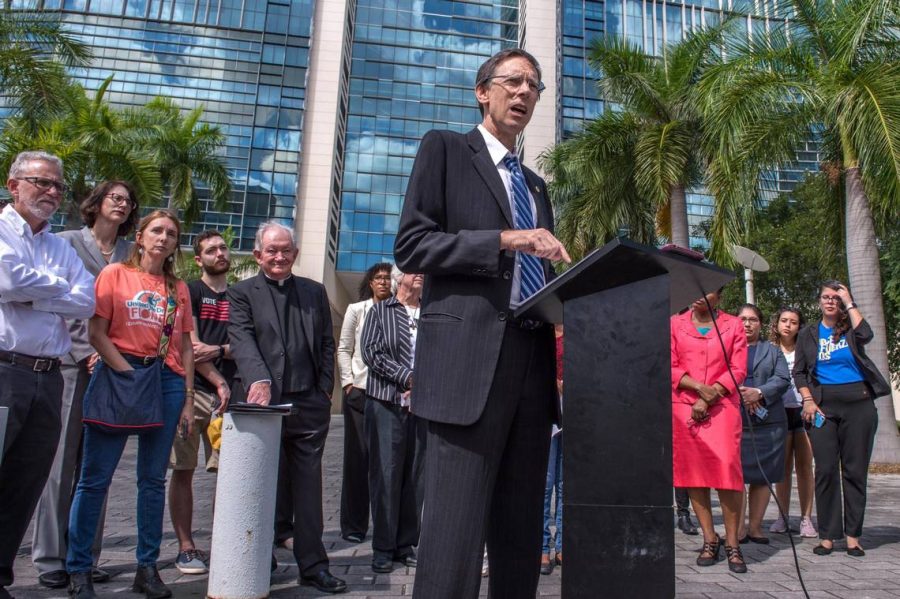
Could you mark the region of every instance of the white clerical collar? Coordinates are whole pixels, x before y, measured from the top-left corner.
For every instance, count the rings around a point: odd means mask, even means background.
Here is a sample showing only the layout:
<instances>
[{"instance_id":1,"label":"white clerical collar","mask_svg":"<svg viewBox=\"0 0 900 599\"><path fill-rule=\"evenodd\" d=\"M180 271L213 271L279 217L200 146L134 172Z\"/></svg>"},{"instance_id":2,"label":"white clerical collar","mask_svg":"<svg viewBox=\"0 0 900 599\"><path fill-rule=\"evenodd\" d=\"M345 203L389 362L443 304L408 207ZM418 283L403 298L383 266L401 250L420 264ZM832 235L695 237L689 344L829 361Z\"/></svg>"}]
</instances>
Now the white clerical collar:
<instances>
[{"instance_id":1,"label":"white clerical collar","mask_svg":"<svg viewBox=\"0 0 900 599\"><path fill-rule=\"evenodd\" d=\"M515 152L511 152L500 141L481 124L478 124L477 128L484 138L488 151L495 166L499 166L508 154L515 156Z\"/></svg>"},{"instance_id":2,"label":"white clerical collar","mask_svg":"<svg viewBox=\"0 0 900 599\"><path fill-rule=\"evenodd\" d=\"M274 284L276 284L280 287L284 286L286 282L292 279L292 274L287 277L283 279L275 279L268 276L264 271L263 274L266 279Z\"/></svg>"}]
</instances>

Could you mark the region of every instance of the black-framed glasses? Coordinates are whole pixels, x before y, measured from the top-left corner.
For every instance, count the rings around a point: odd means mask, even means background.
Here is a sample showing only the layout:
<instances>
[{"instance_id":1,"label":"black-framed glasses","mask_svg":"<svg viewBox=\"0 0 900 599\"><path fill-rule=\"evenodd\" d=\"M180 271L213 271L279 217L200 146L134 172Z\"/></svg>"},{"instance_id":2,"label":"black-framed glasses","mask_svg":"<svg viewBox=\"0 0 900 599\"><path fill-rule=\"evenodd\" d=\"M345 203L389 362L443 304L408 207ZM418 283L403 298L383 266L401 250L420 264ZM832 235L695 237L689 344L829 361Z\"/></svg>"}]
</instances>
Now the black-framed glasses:
<instances>
[{"instance_id":1,"label":"black-framed glasses","mask_svg":"<svg viewBox=\"0 0 900 599\"><path fill-rule=\"evenodd\" d=\"M838 303L842 301L840 297L838 296L833 296L823 295L819 297L823 303Z\"/></svg>"},{"instance_id":2,"label":"black-framed glasses","mask_svg":"<svg viewBox=\"0 0 900 599\"><path fill-rule=\"evenodd\" d=\"M19 177L15 180L30 182L29 183L42 191L46 191L52 188L62 195L64 195L69 191L69 187L65 183L52 179L41 177L32 176L30 177Z\"/></svg>"},{"instance_id":3,"label":"black-framed glasses","mask_svg":"<svg viewBox=\"0 0 900 599\"><path fill-rule=\"evenodd\" d=\"M485 82L496 79L499 84L509 91L517 91L521 87L523 83L527 83L528 90L539 95L545 90L545 86L543 82L534 79L520 74L513 74L509 75L496 75L486 78Z\"/></svg>"}]
</instances>

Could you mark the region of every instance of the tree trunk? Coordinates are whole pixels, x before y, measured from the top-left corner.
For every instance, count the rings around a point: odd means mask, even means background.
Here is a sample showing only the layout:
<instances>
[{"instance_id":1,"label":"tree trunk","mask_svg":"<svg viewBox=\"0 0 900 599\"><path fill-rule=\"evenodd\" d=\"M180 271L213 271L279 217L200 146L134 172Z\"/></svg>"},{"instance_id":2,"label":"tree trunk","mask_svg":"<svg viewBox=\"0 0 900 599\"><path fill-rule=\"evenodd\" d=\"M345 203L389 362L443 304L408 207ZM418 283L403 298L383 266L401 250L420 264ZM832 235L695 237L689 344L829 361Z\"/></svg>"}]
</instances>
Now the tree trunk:
<instances>
[{"instance_id":1,"label":"tree trunk","mask_svg":"<svg viewBox=\"0 0 900 599\"><path fill-rule=\"evenodd\" d=\"M671 242L676 245L686 248L690 248L685 189L683 185L673 185L670 191L669 201L670 205L671 235Z\"/></svg>"},{"instance_id":2,"label":"tree trunk","mask_svg":"<svg viewBox=\"0 0 900 599\"><path fill-rule=\"evenodd\" d=\"M852 167L845 170L846 235L849 284L854 301L859 304L862 313L874 332L874 338L866 347L866 352L883 375L890 381L887 354L887 336L883 306L880 267L872 214L858 167ZM872 462L877 463L900 463L900 444L892 398L890 395L876 400L878 411L878 428Z\"/></svg>"}]
</instances>

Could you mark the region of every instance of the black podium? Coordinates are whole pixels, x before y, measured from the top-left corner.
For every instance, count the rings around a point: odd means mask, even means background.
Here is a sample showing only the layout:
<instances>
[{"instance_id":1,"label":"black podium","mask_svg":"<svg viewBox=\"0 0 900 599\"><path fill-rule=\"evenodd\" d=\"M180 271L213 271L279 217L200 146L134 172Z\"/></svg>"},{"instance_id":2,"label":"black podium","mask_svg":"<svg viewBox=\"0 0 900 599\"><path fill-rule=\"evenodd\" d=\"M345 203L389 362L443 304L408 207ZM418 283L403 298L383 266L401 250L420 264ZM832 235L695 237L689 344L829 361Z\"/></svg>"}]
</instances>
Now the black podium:
<instances>
[{"instance_id":1,"label":"black podium","mask_svg":"<svg viewBox=\"0 0 900 599\"><path fill-rule=\"evenodd\" d=\"M564 448L563 529L565 564L562 573L562 598L666 598L675 596L673 517L670 338L670 316L706 293L718 289L735 277L734 273L709 264L618 238L591 253L517 309L516 316L564 324Z\"/></svg>"}]
</instances>

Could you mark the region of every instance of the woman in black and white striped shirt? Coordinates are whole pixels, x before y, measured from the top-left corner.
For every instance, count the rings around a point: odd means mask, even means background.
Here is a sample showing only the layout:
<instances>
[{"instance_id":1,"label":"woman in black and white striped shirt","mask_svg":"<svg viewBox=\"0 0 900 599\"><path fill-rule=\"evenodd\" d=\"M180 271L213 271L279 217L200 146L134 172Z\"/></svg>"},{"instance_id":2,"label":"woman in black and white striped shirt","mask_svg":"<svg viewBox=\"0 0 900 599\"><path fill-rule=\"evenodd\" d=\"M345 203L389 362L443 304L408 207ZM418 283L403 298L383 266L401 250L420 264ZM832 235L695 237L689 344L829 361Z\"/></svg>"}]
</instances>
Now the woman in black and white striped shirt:
<instances>
[{"instance_id":1,"label":"woman in black and white striped shirt","mask_svg":"<svg viewBox=\"0 0 900 599\"><path fill-rule=\"evenodd\" d=\"M380 573L392 572L394 560L412 568L417 564L414 549L418 542L422 500L421 475L424 462L424 426L409 410L416 340L423 275L402 273L395 265L391 273L395 295L374 305L367 315L361 338L364 361L368 367L364 426L369 448L369 487L373 525L373 571Z\"/></svg>"}]
</instances>

